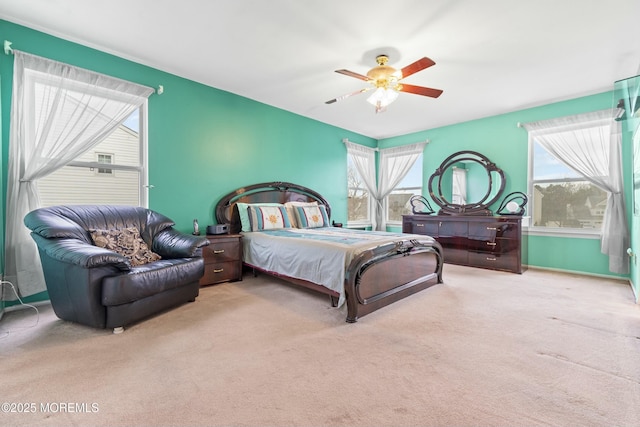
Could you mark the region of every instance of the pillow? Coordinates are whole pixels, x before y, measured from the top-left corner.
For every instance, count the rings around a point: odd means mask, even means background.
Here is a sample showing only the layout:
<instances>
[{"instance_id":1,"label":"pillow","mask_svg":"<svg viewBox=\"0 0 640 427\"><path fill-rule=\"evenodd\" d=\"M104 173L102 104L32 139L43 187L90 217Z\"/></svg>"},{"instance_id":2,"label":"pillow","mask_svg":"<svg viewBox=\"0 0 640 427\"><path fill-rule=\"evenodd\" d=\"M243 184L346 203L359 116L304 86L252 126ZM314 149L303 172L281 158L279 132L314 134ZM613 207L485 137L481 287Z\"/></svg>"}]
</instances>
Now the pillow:
<instances>
[{"instance_id":1,"label":"pillow","mask_svg":"<svg viewBox=\"0 0 640 427\"><path fill-rule=\"evenodd\" d=\"M251 227L251 223L249 218L248 211L249 206L284 206L279 203L255 203L251 204L238 202L236 205L238 209L241 226L241 231L246 231L244 232L252 231Z\"/></svg>"},{"instance_id":2,"label":"pillow","mask_svg":"<svg viewBox=\"0 0 640 427\"><path fill-rule=\"evenodd\" d=\"M291 223L291 226L294 227L300 228L300 226L297 222L295 210L296 207L307 206L318 206L318 201L310 202L295 201L291 201L284 204Z\"/></svg>"},{"instance_id":3,"label":"pillow","mask_svg":"<svg viewBox=\"0 0 640 427\"><path fill-rule=\"evenodd\" d=\"M328 227L329 223L328 214L324 205L319 205L315 206L304 206L295 208L296 218L299 228L309 228Z\"/></svg>"},{"instance_id":4,"label":"pillow","mask_svg":"<svg viewBox=\"0 0 640 427\"><path fill-rule=\"evenodd\" d=\"M130 262L132 266L137 266L146 264L161 259L161 256L151 251L148 246L140 236L139 230L133 227L117 230L109 230L93 229L89 230L95 245L99 247L114 251L126 257Z\"/></svg>"},{"instance_id":5,"label":"pillow","mask_svg":"<svg viewBox=\"0 0 640 427\"><path fill-rule=\"evenodd\" d=\"M251 231L258 231L278 229L287 228L291 227L284 205L274 206L261 206L249 205L248 210L249 219L251 224Z\"/></svg>"}]
</instances>

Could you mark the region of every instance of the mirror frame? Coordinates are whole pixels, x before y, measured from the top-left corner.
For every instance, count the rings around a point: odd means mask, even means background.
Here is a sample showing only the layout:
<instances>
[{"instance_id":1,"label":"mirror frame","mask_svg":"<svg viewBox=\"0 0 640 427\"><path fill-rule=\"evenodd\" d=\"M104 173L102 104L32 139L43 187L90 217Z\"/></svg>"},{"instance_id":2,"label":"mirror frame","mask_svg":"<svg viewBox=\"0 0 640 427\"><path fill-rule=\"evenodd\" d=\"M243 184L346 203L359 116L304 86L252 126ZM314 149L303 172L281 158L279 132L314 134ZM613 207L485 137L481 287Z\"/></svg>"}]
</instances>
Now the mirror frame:
<instances>
[{"instance_id":1,"label":"mirror frame","mask_svg":"<svg viewBox=\"0 0 640 427\"><path fill-rule=\"evenodd\" d=\"M431 176L428 182L429 193L432 199L441 208L438 215L484 215L489 216L494 214L488 207L500 199L505 186L505 179L504 172L499 168L485 156L475 151L459 151L446 158ZM441 177L449 168L462 161L472 161L477 163L484 167L488 177L488 188L484 197L479 201L468 204L455 204L449 201L444 197L442 192ZM497 173L500 178L500 187L493 197L491 197L494 179L491 172ZM437 179L437 188L434 187Z\"/></svg>"}]
</instances>

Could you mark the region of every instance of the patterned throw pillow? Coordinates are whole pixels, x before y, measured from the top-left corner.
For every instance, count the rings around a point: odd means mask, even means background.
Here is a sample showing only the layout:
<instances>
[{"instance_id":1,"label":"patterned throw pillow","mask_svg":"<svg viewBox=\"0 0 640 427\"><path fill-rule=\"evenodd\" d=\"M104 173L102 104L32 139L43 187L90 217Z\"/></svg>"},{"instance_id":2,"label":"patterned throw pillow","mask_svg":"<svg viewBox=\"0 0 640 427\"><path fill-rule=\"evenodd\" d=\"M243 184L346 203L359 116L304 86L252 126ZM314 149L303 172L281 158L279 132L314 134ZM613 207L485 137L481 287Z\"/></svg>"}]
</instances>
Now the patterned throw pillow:
<instances>
[{"instance_id":1,"label":"patterned throw pillow","mask_svg":"<svg viewBox=\"0 0 640 427\"><path fill-rule=\"evenodd\" d=\"M324 205L319 205L317 206L312 206L296 207L296 214L298 226L300 228L311 228L328 227L329 223L328 214Z\"/></svg>"},{"instance_id":2,"label":"patterned throw pillow","mask_svg":"<svg viewBox=\"0 0 640 427\"><path fill-rule=\"evenodd\" d=\"M296 207L314 206L318 206L318 201L311 202L292 201L284 203L284 204L292 227L297 228L302 228L298 225L295 211Z\"/></svg>"},{"instance_id":3,"label":"patterned throw pillow","mask_svg":"<svg viewBox=\"0 0 640 427\"><path fill-rule=\"evenodd\" d=\"M114 251L128 258L132 266L140 266L161 259L159 255L151 251L149 247L140 236L139 230L134 227L117 230L104 230L96 229L89 230L95 245L99 247Z\"/></svg>"},{"instance_id":4,"label":"patterned throw pillow","mask_svg":"<svg viewBox=\"0 0 640 427\"><path fill-rule=\"evenodd\" d=\"M251 227L251 231L260 231L274 229L290 228L291 226L284 205L274 206L257 206L249 205L248 211Z\"/></svg>"}]
</instances>

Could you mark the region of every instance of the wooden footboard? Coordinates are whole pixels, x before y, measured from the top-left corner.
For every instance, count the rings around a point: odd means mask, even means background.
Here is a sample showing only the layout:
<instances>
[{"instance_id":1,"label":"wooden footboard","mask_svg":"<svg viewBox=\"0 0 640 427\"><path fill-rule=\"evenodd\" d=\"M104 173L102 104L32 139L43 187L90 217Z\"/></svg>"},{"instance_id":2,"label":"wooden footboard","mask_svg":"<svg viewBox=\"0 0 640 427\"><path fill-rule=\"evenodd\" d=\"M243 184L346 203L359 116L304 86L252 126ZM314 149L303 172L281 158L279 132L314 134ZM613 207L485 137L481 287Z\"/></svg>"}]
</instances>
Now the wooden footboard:
<instances>
[{"instance_id":1,"label":"wooden footboard","mask_svg":"<svg viewBox=\"0 0 640 427\"><path fill-rule=\"evenodd\" d=\"M429 287L442 282L442 270L443 264L442 249L439 243L434 240L405 240L394 244L383 245L362 253L353 260L345 275L345 286L347 310L346 322L355 323L358 318ZM339 294L321 285L273 272L245 263L249 268L274 276L293 284L305 287L329 295L333 306L337 306Z\"/></svg>"},{"instance_id":2,"label":"wooden footboard","mask_svg":"<svg viewBox=\"0 0 640 427\"><path fill-rule=\"evenodd\" d=\"M347 272L345 280L345 288L347 299L347 322L356 322L358 318L438 283L442 283L442 248L437 242L429 240L422 241L414 240L407 240L391 245L384 245L362 253L351 264Z\"/></svg>"}]
</instances>

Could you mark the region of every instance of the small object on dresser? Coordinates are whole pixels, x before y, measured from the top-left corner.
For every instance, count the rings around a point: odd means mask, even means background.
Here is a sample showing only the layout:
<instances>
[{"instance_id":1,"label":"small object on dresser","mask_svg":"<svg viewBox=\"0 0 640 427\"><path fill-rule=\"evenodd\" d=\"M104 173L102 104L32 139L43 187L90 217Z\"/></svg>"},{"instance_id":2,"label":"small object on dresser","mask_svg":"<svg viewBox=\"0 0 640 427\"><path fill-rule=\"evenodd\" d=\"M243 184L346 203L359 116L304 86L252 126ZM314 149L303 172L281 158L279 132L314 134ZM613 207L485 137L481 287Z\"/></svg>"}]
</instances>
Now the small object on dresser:
<instances>
[{"instance_id":1,"label":"small object on dresser","mask_svg":"<svg viewBox=\"0 0 640 427\"><path fill-rule=\"evenodd\" d=\"M413 195L410 199L410 203L412 207L413 214L424 214L429 215L435 212L426 198L421 195Z\"/></svg>"},{"instance_id":2,"label":"small object on dresser","mask_svg":"<svg viewBox=\"0 0 640 427\"><path fill-rule=\"evenodd\" d=\"M229 224L217 224L213 225L208 225L207 227L207 231L206 231L208 235L215 235L228 234L229 232Z\"/></svg>"},{"instance_id":3,"label":"small object on dresser","mask_svg":"<svg viewBox=\"0 0 640 427\"><path fill-rule=\"evenodd\" d=\"M526 194L519 192L512 192L505 197L497 211L498 215L508 215L523 216L525 212L525 207L528 201Z\"/></svg>"},{"instance_id":4,"label":"small object on dresser","mask_svg":"<svg viewBox=\"0 0 640 427\"><path fill-rule=\"evenodd\" d=\"M200 235L199 226L197 219L194 219L193 222L193 235Z\"/></svg>"}]
</instances>

